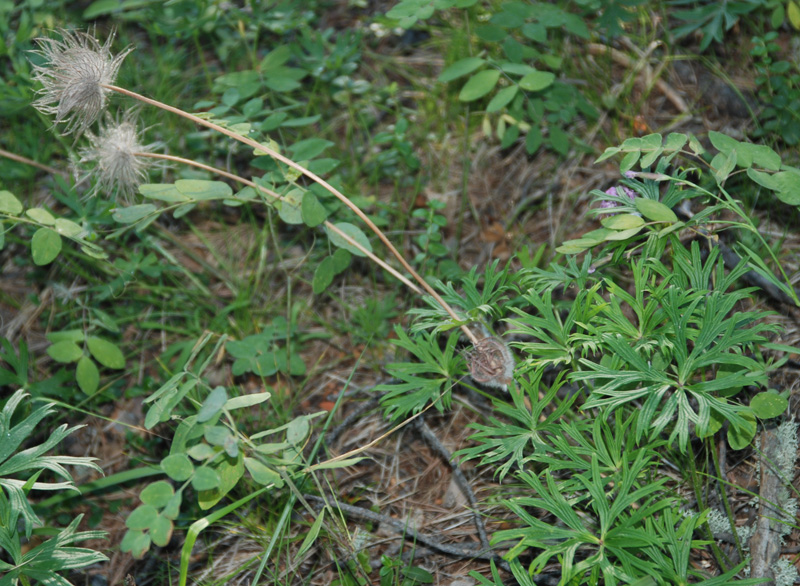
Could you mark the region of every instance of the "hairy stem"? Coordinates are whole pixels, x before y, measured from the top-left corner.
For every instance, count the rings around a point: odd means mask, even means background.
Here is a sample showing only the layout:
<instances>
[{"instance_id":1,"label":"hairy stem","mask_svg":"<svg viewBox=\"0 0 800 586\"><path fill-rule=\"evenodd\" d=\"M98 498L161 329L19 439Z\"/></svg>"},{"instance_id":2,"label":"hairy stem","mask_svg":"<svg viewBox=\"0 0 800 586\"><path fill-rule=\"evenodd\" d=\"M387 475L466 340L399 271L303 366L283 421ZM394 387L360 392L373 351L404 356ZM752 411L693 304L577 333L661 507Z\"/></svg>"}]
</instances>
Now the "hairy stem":
<instances>
[{"instance_id":1,"label":"hairy stem","mask_svg":"<svg viewBox=\"0 0 800 586\"><path fill-rule=\"evenodd\" d=\"M166 160L193 166L230 179L258 190L278 201L284 200L281 195L245 178L214 167L185 158L156 153L137 152L136 156ZM420 289L396 270L330 222L325 220L324 226L341 237L371 260L391 274L418 295L422 293Z\"/></svg>"},{"instance_id":2,"label":"hairy stem","mask_svg":"<svg viewBox=\"0 0 800 586\"><path fill-rule=\"evenodd\" d=\"M147 97L127 89L115 85L101 84L104 88L130 97L180 116L225 135L262 152L296 170L322 186L354 212L378 237L427 293L432 296L447 313L456 321L462 320L447 302L415 271L384 234L369 218L364 212L342 193L317 175L274 150L254 140L241 135L219 125L169 105ZM479 340L466 325L460 325L461 329L474 345Z\"/></svg>"}]
</instances>

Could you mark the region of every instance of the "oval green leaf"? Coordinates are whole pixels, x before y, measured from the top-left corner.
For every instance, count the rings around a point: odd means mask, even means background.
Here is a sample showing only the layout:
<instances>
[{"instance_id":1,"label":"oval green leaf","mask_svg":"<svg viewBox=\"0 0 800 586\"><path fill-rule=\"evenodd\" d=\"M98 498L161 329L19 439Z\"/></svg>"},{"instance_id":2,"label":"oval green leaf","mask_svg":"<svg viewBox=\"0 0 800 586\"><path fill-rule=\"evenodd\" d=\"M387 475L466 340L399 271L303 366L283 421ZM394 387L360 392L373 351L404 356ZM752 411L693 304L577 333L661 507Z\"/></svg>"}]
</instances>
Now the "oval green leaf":
<instances>
[{"instance_id":1,"label":"oval green leaf","mask_svg":"<svg viewBox=\"0 0 800 586\"><path fill-rule=\"evenodd\" d=\"M327 219L328 213L324 206L320 203L317 197L310 191L306 191L303 195L301 207L301 216L303 223L310 227L315 227L321 224Z\"/></svg>"},{"instance_id":2,"label":"oval green leaf","mask_svg":"<svg viewBox=\"0 0 800 586\"><path fill-rule=\"evenodd\" d=\"M163 547L167 546L172 537L173 529L173 522L164 515L158 515L150 527L150 533L153 543L159 547Z\"/></svg>"},{"instance_id":3,"label":"oval green leaf","mask_svg":"<svg viewBox=\"0 0 800 586\"><path fill-rule=\"evenodd\" d=\"M127 518L125 524L129 529L138 530L147 530L155 520L158 515L157 508L151 505L143 504L136 508Z\"/></svg>"},{"instance_id":4,"label":"oval green leaf","mask_svg":"<svg viewBox=\"0 0 800 586\"><path fill-rule=\"evenodd\" d=\"M140 204L121 208L117 208L112 212L112 217L116 222L124 224L132 224L141 220L156 211L156 207L152 204Z\"/></svg>"},{"instance_id":5,"label":"oval green leaf","mask_svg":"<svg viewBox=\"0 0 800 586\"><path fill-rule=\"evenodd\" d=\"M476 57L469 57L456 62L444 69L437 79L440 82L445 83L460 78L473 72L487 62L484 59Z\"/></svg>"},{"instance_id":6,"label":"oval green leaf","mask_svg":"<svg viewBox=\"0 0 800 586\"><path fill-rule=\"evenodd\" d=\"M743 449L750 445L757 431L757 425L755 416L750 411L745 411L740 414L745 421L745 425L741 426L730 425L727 435L728 442L732 449L737 450Z\"/></svg>"},{"instance_id":7,"label":"oval green leaf","mask_svg":"<svg viewBox=\"0 0 800 586\"><path fill-rule=\"evenodd\" d=\"M26 215L37 222L46 225L54 225L55 219L53 215L48 211L42 208L32 208L26 211Z\"/></svg>"},{"instance_id":8,"label":"oval green leaf","mask_svg":"<svg viewBox=\"0 0 800 586\"><path fill-rule=\"evenodd\" d=\"M124 357L120 349L114 344L102 338L92 336L87 338L87 344L90 352L95 359L102 365L108 368L115 369L123 369L125 365Z\"/></svg>"},{"instance_id":9,"label":"oval green leaf","mask_svg":"<svg viewBox=\"0 0 800 586\"><path fill-rule=\"evenodd\" d=\"M213 469L207 466L202 466L196 469L192 484L193 488L198 491L211 490L220 485L220 478L217 472Z\"/></svg>"},{"instance_id":10,"label":"oval green leaf","mask_svg":"<svg viewBox=\"0 0 800 586\"><path fill-rule=\"evenodd\" d=\"M490 113L495 112L500 110L509 104L517 94L519 89L519 85L512 85L498 91L496 95L492 98L487 106L486 111Z\"/></svg>"},{"instance_id":11,"label":"oval green leaf","mask_svg":"<svg viewBox=\"0 0 800 586\"><path fill-rule=\"evenodd\" d=\"M757 417L761 419L769 419L777 417L786 411L788 406L788 401L785 397L773 392L761 392L753 397L750 402L750 407Z\"/></svg>"},{"instance_id":12,"label":"oval green leaf","mask_svg":"<svg viewBox=\"0 0 800 586\"><path fill-rule=\"evenodd\" d=\"M226 410L235 410L235 409L251 407L259 404L268 400L271 396L271 392L263 392L259 393L249 394L229 399L224 406Z\"/></svg>"},{"instance_id":13,"label":"oval green leaf","mask_svg":"<svg viewBox=\"0 0 800 586\"><path fill-rule=\"evenodd\" d=\"M372 248L369 241L364 233L355 225L345 222L341 222L334 225L335 230L331 228L331 225L326 225L325 230L330 240L333 245L344 249L357 256L363 257L367 255L360 249L353 245L351 241L354 241L367 251L372 252Z\"/></svg>"},{"instance_id":14,"label":"oval green leaf","mask_svg":"<svg viewBox=\"0 0 800 586\"><path fill-rule=\"evenodd\" d=\"M182 454L173 454L162 459L160 464L165 473L172 479L178 482L182 482L190 478L194 471L194 467L191 461L186 455Z\"/></svg>"},{"instance_id":15,"label":"oval green leaf","mask_svg":"<svg viewBox=\"0 0 800 586\"><path fill-rule=\"evenodd\" d=\"M75 237L83 232L83 228L78 224L70 220L62 218L55 219L55 230L61 235L68 237Z\"/></svg>"},{"instance_id":16,"label":"oval green leaf","mask_svg":"<svg viewBox=\"0 0 800 586\"><path fill-rule=\"evenodd\" d=\"M257 459L246 457L244 459L244 465L254 480L259 484L266 486L273 484L279 484L281 481L280 475L275 471L269 468Z\"/></svg>"},{"instance_id":17,"label":"oval green leaf","mask_svg":"<svg viewBox=\"0 0 800 586\"><path fill-rule=\"evenodd\" d=\"M124 552L128 552L136 559L141 559L149 549L151 542L150 535L141 530L128 530L120 544L120 550Z\"/></svg>"},{"instance_id":18,"label":"oval green leaf","mask_svg":"<svg viewBox=\"0 0 800 586\"><path fill-rule=\"evenodd\" d=\"M519 82L520 87L528 91L540 91L552 85L555 79L555 73L544 71L534 71L524 76Z\"/></svg>"},{"instance_id":19,"label":"oval green leaf","mask_svg":"<svg viewBox=\"0 0 800 586\"><path fill-rule=\"evenodd\" d=\"M312 159L318 156L328 148L335 144L330 141L316 137L299 141L288 148L292 152L294 161L303 161Z\"/></svg>"},{"instance_id":20,"label":"oval green leaf","mask_svg":"<svg viewBox=\"0 0 800 586\"><path fill-rule=\"evenodd\" d=\"M79 360L83 355L83 351L76 343L69 341L62 341L51 345L47 349L48 355L56 361L62 363L70 363Z\"/></svg>"},{"instance_id":21,"label":"oval green leaf","mask_svg":"<svg viewBox=\"0 0 800 586\"><path fill-rule=\"evenodd\" d=\"M461 89L458 99L463 102L469 102L474 101L484 96L494 89L499 79L501 72L493 69L480 72L471 77Z\"/></svg>"},{"instance_id":22,"label":"oval green leaf","mask_svg":"<svg viewBox=\"0 0 800 586\"><path fill-rule=\"evenodd\" d=\"M55 343L63 341L69 341L77 343L82 342L85 337L84 331L81 329L74 329L70 330L63 330L51 332L46 334L46 338L52 343Z\"/></svg>"},{"instance_id":23,"label":"oval green leaf","mask_svg":"<svg viewBox=\"0 0 800 586\"><path fill-rule=\"evenodd\" d=\"M639 159L641 155L641 150L636 150L627 153L623 158L620 164L620 172L623 173L631 169L636 163Z\"/></svg>"},{"instance_id":24,"label":"oval green leaf","mask_svg":"<svg viewBox=\"0 0 800 586\"><path fill-rule=\"evenodd\" d=\"M322 260L315 270L312 282L312 289L314 294L322 294L333 281L335 274L335 264L333 258L329 256Z\"/></svg>"},{"instance_id":25,"label":"oval green leaf","mask_svg":"<svg viewBox=\"0 0 800 586\"><path fill-rule=\"evenodd\" d=\"M282 220L288 224L303 224L302 212L301 208L304 195L303 191L299 189L293 189L283 196L280 202L279 215Z\"/></svg>"},{"instance_id":26,"label":"oval green leaf","mask_svg":"<svg viewBox=\"0 0 800 586\"><path fill-rule=\"evenodd\" d=\"M140 500L145 504L158 508L162 508L167 504L174 494L174 488L167 482L162 480L153 483L144 488L140 494Z\"/></svg>"},{"instance_id":27,"label":"oval green leaf","mask_svg":"<svg viewBox=\"0 0 800 586\"><path fill-rule=\"evenodd\" d=\"M223 199L231 197L233 192L231 188L228 184L218 181L196 180L176 180L175 185L176 189L183 195L191 199L198 200L206 200Z\"/></svg>"},{"instance_id":28,"label":"oval green leaf","mask_svg":"<svg viewBox=\"0 0 800 586\"><path fill-rule=\"evenodd\" d=\"M54 231L48 228L40 228L34 234L31 240L32 257L35 264L39 266L47 265L57 257L62 248L62 241L60 236Z\"/></svg>"},{"instance_id":29,"label":"oval green leaf","mask_svg":"<svg viewBox=\"0 0 800 586\"><path fill-rule=\"evenodd\" d=\"M776 194L779 199L786 204L795 206L800 205L800 173L793 171L783 171L773 175L772 180L777 188Z\"/></svg>"},{"instance_id":30,"label":"oval green leaf","mask_svg":"<svg viewBox=\"0 0 800 586\"><path fill-rule=\"evenodd\" d=\"M88 395L94 394L97 390L99 386L99 371L93 360L87 356L82 355L78 361L76 372L76 380L82 391Z\"/></svg>"},{"instance_id":31,"label":"oval green leaf","mask_svg":"<svg viewBox=\"0 0 800 586\"><path fill-rule=\"evenodd\" d=\"M298 444L304 441L310 430L309 418L305 416L301 416L294 419L288 424L286 438L291 444Z\"/></svg>"},{"instance_id":32,"label":"oval green leaf","mask_svg":"<svg viewBox=\"0 0 800 586\"><path fill-rule=\"evenodd\" d=\"M10 192L6 190L0 190L0 213L3 213L13 215L19 215L23 209L22 203Z\"/></svg>"},{"instance_id":33,"label":"oval green leaf","mask_svg":"<svg viewBox=\"0 0 800 586\"><path fill-rule=\"evenodd\" d=\"M197 421L202 423L211 419L220 412L227 401L228 400L225 388L221 386L217 386L209 394L203 403L201 408L197 416Z\"/></svg>"},{"instance_id":34,"label":"oval green leaf","mask_svg":"<svg viewBox=\"0 0 800 586\"><path fill-rule=\"evenodd\" d=\"M188 201L188 198L179 191L174 184L143 184L139 186L139 191L144 197L170 203L175 203Z\"/></svg>"},{"instance_id":35,"label":"oval green leaf","mask_svg":"<svg viewBox=\"0 0 800 586\"><path fill-rule=\"evenodd\" d=\"M175 493L171 499L167 503L162 510L161 514L169 519L176 519L180 512L180 508L182 501L182 494L179 490L179 492Z\"/></svg>"},{"instance_id":36,"label":"oval green leaf","mask_svg":"<svg viewBox=\"0 0 800 586\"><path fill-rule=\"evenodd\" d=\"M644 225L644 220L639 216L632 214L619 214L602 219L601 224L606 228L617 230L626 230Z\"/></svg>"},{"instance_id":37,"label":"oval green leaf","mask_svg":"<svg viewBox=\"0 0 800 586\"><path fill-rule=\"evenodd\" d=\"M638 210L643 216L652 221L659 222L666 222L673 223L679 220L672 210L663 204L657 201L645 198L636 198L634 202Z\"/></svg>"},{"instance_id":38,"label":"oval green leaf","mask_svg":"<svg viewBox=\"0 0 800 586\"><path fill-rule=\"evenodd\" d=\"M621 241L626 240L640 232L642 230L642 226L638 226L630 229L618 231L608 235L603 239L606 241Z\"/></svg>"}]
</instances>

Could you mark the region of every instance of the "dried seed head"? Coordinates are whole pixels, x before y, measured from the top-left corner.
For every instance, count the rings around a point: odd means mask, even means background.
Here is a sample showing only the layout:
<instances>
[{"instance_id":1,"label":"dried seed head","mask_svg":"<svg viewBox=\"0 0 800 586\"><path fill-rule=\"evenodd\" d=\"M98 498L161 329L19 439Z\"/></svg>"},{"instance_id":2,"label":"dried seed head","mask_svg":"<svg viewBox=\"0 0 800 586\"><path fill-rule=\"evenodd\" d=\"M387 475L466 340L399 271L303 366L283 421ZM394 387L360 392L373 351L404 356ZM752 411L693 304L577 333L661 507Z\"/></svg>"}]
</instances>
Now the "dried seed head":
<instances>
[{"instance_id":1,"label":"dried seed head","mask_svg":"<svg viewBox=\"0 0 800 586\"><path fill-rule=\"evenodd\" d=\"M514 367L514 359L507 345L499 337L488 337L479 341L472 350L466 353L467 360L472 378L477 382L486 386L506 390L513 377Z\"/></svg>"},{"instance_id":2,"label":"dried seed head","mask_svg":"<svg viewBox=\"0 0 800 586\"><path fill-rule=\"evenodd\" d=\"M95 187L95 192L110 192L116 187L119 196L127 198L136 192L138 185L147 178L146 171L150 160L140 155L153 150L154 144L145 146L140 143L134 114L129 111L124 114L120 120L107 115L105 123L100 125L99 134L86 133L91 146L80 150L80 164L94 164L98 180Z\"/></svg>"},{"instance_id":3,"label":"dried seed head","mask_svg":"<svg viewBox=\"0 0 800 586\"><path fill-rule=\"evenodd\" d=\"M102 86L113 84L123 60L133 48L127 48L115 57L110 53L110 46L115 34L111 33L102 46L92 35L78 31L69 31L61 29L59 33L62 39L40 38L36 39L39 49L33 52L45 58L44 64L33 66L33 79L40 82L43 86L36 92L40 97L32 104L41 112L47 115L55 115L54 125L65 122L64 135L75 132L80 136L105 110L107 89Z\"/></svg>"}]
</instances>

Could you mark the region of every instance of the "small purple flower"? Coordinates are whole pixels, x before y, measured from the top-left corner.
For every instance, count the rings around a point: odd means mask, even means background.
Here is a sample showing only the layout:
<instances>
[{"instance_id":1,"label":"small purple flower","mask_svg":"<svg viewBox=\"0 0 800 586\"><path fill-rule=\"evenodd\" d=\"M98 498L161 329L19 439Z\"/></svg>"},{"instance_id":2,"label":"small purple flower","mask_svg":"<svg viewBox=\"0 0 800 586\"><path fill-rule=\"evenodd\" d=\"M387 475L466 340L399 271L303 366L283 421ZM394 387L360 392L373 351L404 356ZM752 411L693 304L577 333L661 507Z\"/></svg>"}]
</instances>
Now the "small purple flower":
<instances>
[{"instance_id":1,"label":"small purple flower","mask_svg":"<svg viewBox=\"0 0 800 586\"><path fill-rule=\"evenodd\" d=\"M606 194L611 196L618 197L628 196L632 200L636 198L636 193L631 189L623 185L618 185L610 188L605 191ZM617 202L610 200L601 200L600 204L600 208L605 209L609 209L619 207Z\"/></svg>"},{"instance_id":2,"label":"small purple flower","mask_svg":"<svg viewBox=\"0 0 800 586\"><path fill-rule=\"evenodd\" d=\"M629 179L630 179L634 178L638 176L638 173L633 171L629 171L631 170L624 172L624 176Z\"/></svg>"}]
</instances>

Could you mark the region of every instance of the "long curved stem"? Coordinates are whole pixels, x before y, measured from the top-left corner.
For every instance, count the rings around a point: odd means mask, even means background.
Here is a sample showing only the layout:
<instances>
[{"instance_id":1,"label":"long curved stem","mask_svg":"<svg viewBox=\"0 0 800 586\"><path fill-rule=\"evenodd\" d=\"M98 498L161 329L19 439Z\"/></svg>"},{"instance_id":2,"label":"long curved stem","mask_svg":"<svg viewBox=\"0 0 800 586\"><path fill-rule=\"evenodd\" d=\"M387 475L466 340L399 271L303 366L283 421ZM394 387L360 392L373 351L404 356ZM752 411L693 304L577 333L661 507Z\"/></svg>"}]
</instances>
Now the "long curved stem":
<instances>
[{"instance_id":1,"label":"long curved stem","mask_svg":"<svg viewBox=\"0 0 800 586\"><path fill-rule=\"evenodd\" d=\"M447 302L415 271L384 234L369 218L364 212L342 193L317 175L274 150L254 140L241 135L219 125L169 105L115 85L101 84L103 88L125 95L185 118L225 135L262 152L296 170L322 186L354 212L378 237L427 293L432 296L449 315L456 321L462 320ZM461 329L473 344L478 344L478 339L466 325L460 325Z\"/></svg>"},{"instance_id":2,"label":"long curved stem","mask_svg":"<svg viewBox=\"0 0 800 586\"><path fill-rule=\"evenodd\" d=\"M283 196L256 183L240 176L228 172L193 160L181 157L156 153L138 152L136 156L172 161L196 167L230 179L258 190L278 201L283 200ZM326 220L323 225L328 229L341 237L412 290L419 295L423 292L413 283L385 262L330 222Z\"/></svg>"},{"instance_id":3,"label":"long curved stem","mask_svg":"<svg viewBox=\"0 0 800 586\"><path fill-rule=\"evenodd\" d=\"M29 165L54 175L66 176L67 175L64 171L51 167L28 158L2 149L0 149L0 156L25 164Z\"/></svg>"}]
</instances>

